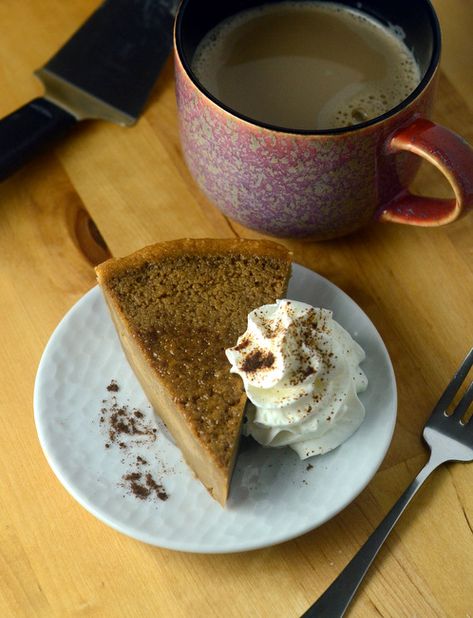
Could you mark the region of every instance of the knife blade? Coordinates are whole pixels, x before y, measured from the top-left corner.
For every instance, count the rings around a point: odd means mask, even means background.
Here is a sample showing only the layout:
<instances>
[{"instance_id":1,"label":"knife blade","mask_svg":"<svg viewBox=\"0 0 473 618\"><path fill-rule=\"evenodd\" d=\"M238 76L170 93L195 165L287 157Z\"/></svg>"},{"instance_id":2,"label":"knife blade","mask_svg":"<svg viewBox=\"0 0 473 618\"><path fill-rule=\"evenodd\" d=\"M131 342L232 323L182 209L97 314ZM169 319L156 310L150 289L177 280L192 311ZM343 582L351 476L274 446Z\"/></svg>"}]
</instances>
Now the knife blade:
<instances>
[{"instance_id":1,"label":"knife blade","mask_svg":"<svg viewBox=\"0 0 473 618\"><path fill-rule=\"evenodd\" d=\"M0 180L8 177L42 148L77 122L86 119L101 119L127 126L133 125L138 118L160 71L172 48L172 28L178 0L105 0L54 56L35 73L45 87L44 95L31 101L0 121Z\"/></svg>"}]
</instances>

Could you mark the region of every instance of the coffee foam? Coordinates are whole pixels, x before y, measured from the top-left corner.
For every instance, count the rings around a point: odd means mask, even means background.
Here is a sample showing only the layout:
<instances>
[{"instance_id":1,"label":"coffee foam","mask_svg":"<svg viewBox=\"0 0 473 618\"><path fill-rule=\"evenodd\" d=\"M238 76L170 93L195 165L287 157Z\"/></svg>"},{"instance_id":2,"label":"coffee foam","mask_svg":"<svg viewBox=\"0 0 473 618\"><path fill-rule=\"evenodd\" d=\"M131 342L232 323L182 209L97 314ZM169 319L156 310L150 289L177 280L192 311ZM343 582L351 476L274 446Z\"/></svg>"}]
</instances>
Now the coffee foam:
<instances>
[{"instance_id":1,"label":"coffee foam","mask_svg":"<svg viewBox=\"0 0 473 618\"><path fill-rule=\"evenodd\" d=\"M318 124L322 126L329 126L333 128L338 128L355 125L364 122L382 115L400 103L410 95L420 81L420 70L412 55L405 52L405 57L391 73L388 81L362 85L355 88L350 92L346 89L338 94L338 96L329 101L325 107L318 113Z\"/></svg>"},{"instance_id":2,"label":"coffee foam","mask_svg":"<svg viewBox=\"0 0 473 618\"><path fill-rule=\"evenodd\" d=\"M340 13L371 28L378 33L382 31L384 37L388 36L397 56L402 58L396 66L392 66L388 77L385 81L363 83L349 91L345 90L330 100L317 115L316 126L307 128L337 128L354 125L378 117L396 106L409 96L419 83L421 78L421 72L413 54L404 43L405 33L401 27L391 24L386 26L357 10L337 3L327 2L293 1L289 0L273 4L267 4L243 11L224 20L206 35L197 47L192 62L192 69L198 79L214 96L219 97L214 67L225 55L228 37L246 23L261 15L271 14L288 8L293 9L324 11L328 13Z\"/></svg>"}]
</instances>

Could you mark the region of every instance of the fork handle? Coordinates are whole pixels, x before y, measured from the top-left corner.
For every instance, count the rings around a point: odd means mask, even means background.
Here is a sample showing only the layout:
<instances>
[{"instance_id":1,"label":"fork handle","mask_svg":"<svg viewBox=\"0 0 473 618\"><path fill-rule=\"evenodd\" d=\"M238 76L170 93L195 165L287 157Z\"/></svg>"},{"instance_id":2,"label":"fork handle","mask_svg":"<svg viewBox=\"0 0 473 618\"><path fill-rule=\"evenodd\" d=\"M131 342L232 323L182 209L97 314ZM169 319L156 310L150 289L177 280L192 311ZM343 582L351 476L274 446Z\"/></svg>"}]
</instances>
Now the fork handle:
<instances>
[{"instance_id":1,"label":"fork handle","mask_svg":"<svg viewBox=\"0 0 473 618\"><path fill-rule=\"evenodd\" d=\"M431 457L428 462L398 500L387 515L373 532L365 543L345 568L320 598L303 614L302 618L342 618L348 606L370 566L390 532L420 487L433 470L445 461Z\"/></svg>"}]
</instances>

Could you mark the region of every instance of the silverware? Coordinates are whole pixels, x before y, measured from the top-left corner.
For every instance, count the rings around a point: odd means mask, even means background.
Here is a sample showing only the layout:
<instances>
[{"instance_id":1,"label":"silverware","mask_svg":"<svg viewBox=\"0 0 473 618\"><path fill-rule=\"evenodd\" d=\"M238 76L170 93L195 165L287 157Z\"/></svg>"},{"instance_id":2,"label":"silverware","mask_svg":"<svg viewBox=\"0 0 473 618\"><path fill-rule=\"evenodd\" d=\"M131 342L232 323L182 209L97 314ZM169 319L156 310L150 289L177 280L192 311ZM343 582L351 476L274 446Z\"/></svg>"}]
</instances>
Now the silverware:
<instances>
[{"instance_id":1,"label":"silverware","mask_svg":"<svg viewBox=\"0 0 473 618\"><path fill-rule=\"evenodd\" d=\"M105 0L89 18L48 62L35 73L45 87L45 95L35 99L0 121L0 179L7 177L54 137L71 127L78 121L91 118L102 119L128 126L136 122L159 73L172 48L172 30L177 0Z\"/></svg>"},{"instance_id":2,"label":"silverware","mask_svg":"<svg viewBox=\"0 0 473 618\"><path fill-rule=\"evenodd\" d=\"M322 596L304 613L302 618L335 618L342 617L370 566L387 537L403 512L428 476L439 466L448 461L473 461L473 422L464 422L463 420L473 399L473 380L469 385L463 396L451 414L447 412L473 364L473 348L472 348L436 405L423 431L423 436L430 449L430 459L366 542Z\"/></svg>"}]
</instances>

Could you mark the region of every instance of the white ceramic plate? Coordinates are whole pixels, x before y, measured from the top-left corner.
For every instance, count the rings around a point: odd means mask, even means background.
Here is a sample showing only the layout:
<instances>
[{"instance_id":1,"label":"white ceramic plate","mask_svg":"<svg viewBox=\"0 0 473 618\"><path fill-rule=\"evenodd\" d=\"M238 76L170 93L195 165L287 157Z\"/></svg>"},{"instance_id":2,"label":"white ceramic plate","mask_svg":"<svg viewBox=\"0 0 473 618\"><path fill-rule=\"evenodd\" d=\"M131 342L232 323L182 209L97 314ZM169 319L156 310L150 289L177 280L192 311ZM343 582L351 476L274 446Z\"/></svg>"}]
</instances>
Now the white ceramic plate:
<instances>
[{"instance_id":1,"label":"white ceramic plate","mask_svg":"<svg viewBox=\"0 0 473 618\"><path fill-rule=\"evenodd\" d=\"M231 497L225 510L213 501L183 462L180 452L156 423L153 413L124 356L99 288L93 288L70 310L55 330L43 354L36 378L34 400L36 426L44 453L53 471L70 494L93 515L120 532L150 544L182 551L210 553L246 551L279 543L303 534L327 521L352 501L365 487L381 464L391 440L396 416L396 385L390 358L379 334L364 312L341 290L324 278L295 264L287 297L334 310L334 318L345 327L366 351L367 359L362 365L369 379L369 388L360 396L366 408L366 417L358 431L345 443L330 453L301 462L291 449L267 449L254 445L240 454L232 482ZM140 422L157 431L151 436L122 436L110 441L108 420L115 395L117 408L138 409L145 415ZM139 499L130 489L130 483L123 478L132 472L152 475L165 489L169 497L163 502L154 493L146 499ZM113 378L121 389L114 394L106 389ZM137 456L148 463L137 465Z\"/></svg>"}]
</instances>

